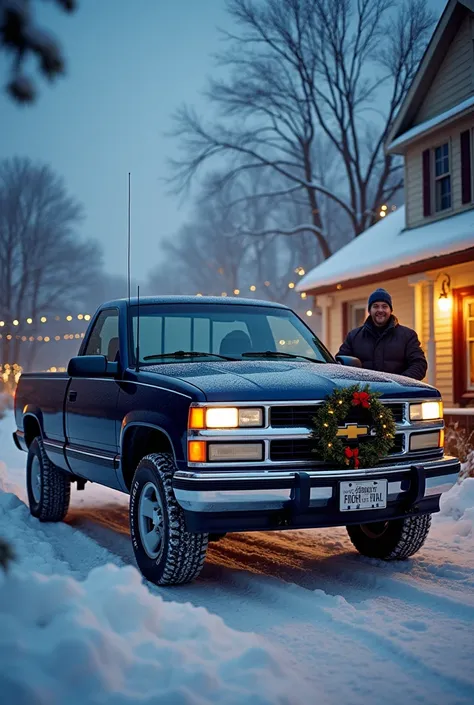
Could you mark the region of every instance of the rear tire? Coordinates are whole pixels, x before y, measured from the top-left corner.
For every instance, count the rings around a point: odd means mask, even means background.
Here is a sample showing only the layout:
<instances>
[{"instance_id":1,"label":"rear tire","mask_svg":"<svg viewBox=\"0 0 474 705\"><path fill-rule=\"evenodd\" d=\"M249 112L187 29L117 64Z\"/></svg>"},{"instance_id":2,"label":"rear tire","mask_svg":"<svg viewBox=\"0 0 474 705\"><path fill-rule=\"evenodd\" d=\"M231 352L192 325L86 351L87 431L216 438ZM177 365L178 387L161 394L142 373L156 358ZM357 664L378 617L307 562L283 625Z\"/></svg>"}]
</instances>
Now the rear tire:
<instances>
[{"instance_id":1,"label":"rear tire","mask_svg":"<svg viewBox=\"0 0 474 705\"><path fill-rule=\"evenodd\" d=\"M70 482L67 476L52 463L48 460L41 437L36 437L32 442L28 450L27 465L27 490L30 512L35 517L44 522L58 522L64 519L68 511L70 499Z\"/></svg>"},{"instance_id":2,"label":"rear tire","mask_svg":"<svg viewBox=\"0 0 474 705\"><path fill-rule=\"evenodd\" d=\"M407 559L421 549L428 535L431 523L431 514L407 516L403 519L392 520L385 522L378 522L360 525L351 525L346 528L352 543L359 553L365 556L377 558L388 561Z\"/></svg>"},{"instance_id":3,"label":"rear tire","mask_svg":"<svg viewBox=\"0 0 474 705\"><path fill-rule=\"evenodd\" d=\"M176 467L170 454L150 454L141 460L136 470L131 486L129 515L132 543L138 567L146 579L158 585L173 585L191 582L199 575L205 560L208 543L208 534L187 532L185 525L184 512L176 500L172 487L172 480Z\"/></svg>"}]
</instances>

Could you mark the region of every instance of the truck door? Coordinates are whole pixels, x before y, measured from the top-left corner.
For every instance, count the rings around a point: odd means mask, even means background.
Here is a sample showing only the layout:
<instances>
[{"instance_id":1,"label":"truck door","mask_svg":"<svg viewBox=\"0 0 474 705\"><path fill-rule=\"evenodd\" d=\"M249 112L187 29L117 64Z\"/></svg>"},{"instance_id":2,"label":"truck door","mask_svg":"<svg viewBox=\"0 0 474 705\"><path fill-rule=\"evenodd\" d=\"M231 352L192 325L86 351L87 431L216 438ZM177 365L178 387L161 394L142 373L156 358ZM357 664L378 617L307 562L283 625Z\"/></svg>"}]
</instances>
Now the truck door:
<instances>
[{"instance_id":1,"label":"truck door","mask_svg":"<svg viewBox=\"0 0 474 705\"><path fill-rule=\"evenodd\" d=\"M73 378L70 382L66 398L66 433L67 437L66 456L72 471L78 475L113 488L118 488L115 471L114 459L118 452L116 425L118 414L117 406L120 387L114 379L106 378ZM114 308L101 311L92 328L85 345L84 355L100 354L106 356L109 361L116 361L119 349L119 310Z\"/></svg>"}]
</instances>

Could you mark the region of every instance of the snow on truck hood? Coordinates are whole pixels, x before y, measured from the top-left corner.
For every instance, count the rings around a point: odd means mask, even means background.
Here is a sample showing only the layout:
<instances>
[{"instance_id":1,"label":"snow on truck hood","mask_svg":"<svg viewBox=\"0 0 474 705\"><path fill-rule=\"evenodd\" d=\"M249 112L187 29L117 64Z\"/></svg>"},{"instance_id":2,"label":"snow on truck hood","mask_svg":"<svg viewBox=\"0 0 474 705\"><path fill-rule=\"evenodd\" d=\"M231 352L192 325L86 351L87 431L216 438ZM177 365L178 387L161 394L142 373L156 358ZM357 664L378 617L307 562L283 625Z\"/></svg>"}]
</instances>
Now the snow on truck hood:
<instances>
[{"instance_id":1,"label":"snow on truck hood","mask_svg":"<svg viewBox=\"0 0 474 705\"><path fill-rule=\"evenodd\" d=\"M147 371L161 376L181 380L196 387L204 393L209 401L257 401L312 400L324 398L337 387L345 387L358 383L369 384L372 390L381 393L386 397L397 398L408 396L438 396L438 392L431 386L405 377L334 364L323 364L301 361L275 360L248 360L232 362L193 362L153 365L142 368Z\"/></svg>"}]
</instances>

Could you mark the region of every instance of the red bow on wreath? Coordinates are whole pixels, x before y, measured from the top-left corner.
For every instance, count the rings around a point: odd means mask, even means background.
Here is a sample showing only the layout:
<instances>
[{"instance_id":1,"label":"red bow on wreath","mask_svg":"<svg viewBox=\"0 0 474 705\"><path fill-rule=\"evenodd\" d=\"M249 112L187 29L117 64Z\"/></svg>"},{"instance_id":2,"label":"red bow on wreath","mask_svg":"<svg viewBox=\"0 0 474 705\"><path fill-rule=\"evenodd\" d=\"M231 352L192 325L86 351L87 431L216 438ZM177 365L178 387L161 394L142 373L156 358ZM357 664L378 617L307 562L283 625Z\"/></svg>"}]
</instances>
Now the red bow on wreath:
<instances>
[{"instance_id":1,"label":"red bow on wreath","mask_svg":"<svg viewBox=\"0 0 474 705\"><path fill-rule=\"evenodd\" d=\"M350 447L346 447L344 451L346 458L346 464L349 465L350 459L354 458L354 468L357 469L360 467L360 462L358 457L359 455L359 449L357 448L351 449Z\"/></svg>"},{"instance_id":2,"label":"red bow on wreath","mask_svg":"<svg viewBox=\"0 0 474 705\"><path fill-rule=\"evenodd\" d=\"M370 408L369 394L366 392L356 392L353 394L352 405L356 406L360 405L364 408Z\"/></svg>"}]
</instances>

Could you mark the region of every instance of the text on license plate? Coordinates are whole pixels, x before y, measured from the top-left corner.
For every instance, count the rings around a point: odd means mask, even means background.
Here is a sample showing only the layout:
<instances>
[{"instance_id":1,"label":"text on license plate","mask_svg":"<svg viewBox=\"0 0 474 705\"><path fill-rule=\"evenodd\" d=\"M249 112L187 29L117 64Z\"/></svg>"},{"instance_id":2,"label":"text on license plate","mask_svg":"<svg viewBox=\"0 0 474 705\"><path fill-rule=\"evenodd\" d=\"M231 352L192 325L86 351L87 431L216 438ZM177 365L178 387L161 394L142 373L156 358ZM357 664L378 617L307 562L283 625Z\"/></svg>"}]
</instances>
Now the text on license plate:
<instances>
[{"instance_id":1,"label":"text on license plate","mask_svg":"<svg viewBox=\"0 0 474 705\"><path fill-rule=\"evenodd\" d=\"M339 483L340 489L340 511L374 510L387 508L387 479L378 479L378 480L356 481L344 481Z\"/></svg>"}]
</instances>

